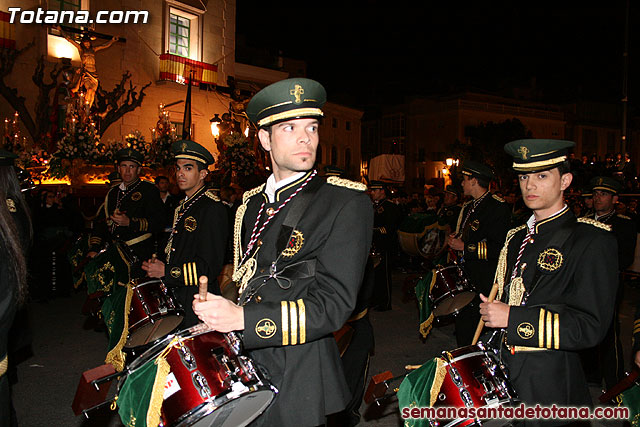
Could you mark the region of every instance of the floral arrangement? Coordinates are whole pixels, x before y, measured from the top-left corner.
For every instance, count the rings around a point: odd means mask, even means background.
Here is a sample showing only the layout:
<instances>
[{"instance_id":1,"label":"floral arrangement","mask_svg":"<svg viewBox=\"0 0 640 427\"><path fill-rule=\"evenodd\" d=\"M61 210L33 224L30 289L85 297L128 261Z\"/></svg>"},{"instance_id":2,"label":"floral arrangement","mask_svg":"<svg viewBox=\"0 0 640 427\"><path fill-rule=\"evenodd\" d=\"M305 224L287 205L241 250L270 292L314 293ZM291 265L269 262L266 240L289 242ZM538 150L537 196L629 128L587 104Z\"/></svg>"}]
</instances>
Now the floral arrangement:
<instances>
[{"instance_id":1,"label":"floral arrangement","mask_svg":"<svg viewBox=\"0 0 640 427\"><path fill-rule=\"evenodd\" d=\"M242 133L234 132L223 137L219 156L215 167L221 170L225 178L236 176L248 176L256 173L257 163L255 154L249 145L249 141Z\"/></svg>"}]
</instances>

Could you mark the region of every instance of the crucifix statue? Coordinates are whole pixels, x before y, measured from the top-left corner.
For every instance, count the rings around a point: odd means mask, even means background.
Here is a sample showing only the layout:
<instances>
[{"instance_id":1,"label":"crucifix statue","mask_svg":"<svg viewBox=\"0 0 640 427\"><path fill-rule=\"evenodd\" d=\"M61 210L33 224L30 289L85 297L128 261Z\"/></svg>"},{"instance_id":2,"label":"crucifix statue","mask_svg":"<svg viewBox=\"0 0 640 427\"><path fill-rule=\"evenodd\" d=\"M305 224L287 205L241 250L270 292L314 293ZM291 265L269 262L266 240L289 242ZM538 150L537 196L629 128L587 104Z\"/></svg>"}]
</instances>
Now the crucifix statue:
<instances>
[{"instance_id":1,"label":"crucifix statue","mask_svg":"<svg viewBox=\"0 0 640 427\"><path fill-rule=\"evenodd\" d=\"M88 33L84 32L79 43L70 36L64 32L60 26L54 27L59 31L62 36L78 50L81 61L81 67L77 72L77 80L75 85L70 91L75 94L83 86L85 90L85 101L90 109L94 101L99 82L96 68L95 55L98 51L107 49L120 39L115 35L109 42L102 45L93 47L92 38Z\"/></svg>"}]
</instances>

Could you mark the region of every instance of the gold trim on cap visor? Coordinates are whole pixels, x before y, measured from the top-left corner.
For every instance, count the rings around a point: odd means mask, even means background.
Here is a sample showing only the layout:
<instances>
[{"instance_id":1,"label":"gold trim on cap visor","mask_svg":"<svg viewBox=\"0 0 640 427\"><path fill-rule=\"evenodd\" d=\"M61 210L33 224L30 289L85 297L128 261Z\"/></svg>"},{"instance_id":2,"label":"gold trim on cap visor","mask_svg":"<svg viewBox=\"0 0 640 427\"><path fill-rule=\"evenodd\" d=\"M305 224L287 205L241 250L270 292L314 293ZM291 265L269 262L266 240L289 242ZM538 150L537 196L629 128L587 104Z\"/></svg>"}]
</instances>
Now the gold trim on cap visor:
<instances>
[{"instance_id":1,"label":"gold trim on cap visor","mask_svg":"<svg viewBox=\"0 0 640 427\"><path fill-rule=\"evenodd\" d=\"M309 116L324 116L322 110L318 108L301 108L297 109L291 110L269 116L262 119L257 122L257 126L265 126L270 124L274 122L290 118Z\"/></svg>"},{"instance_id":2,"label":"gold trim on cap visor","mask_svg":"<svg viewBox=\"0 0 640 427\"><path fill-rule=\"evenodd\" d=\"M175 155L175 159L186 159L193 160L197 161L201 163L206 163L206 161L201 157L194 156L182 154L177 154L179 155Z\"/></svg>"},{"instance_id":3,"label":"gold trim on cap visor","mask_svg":"<svg viewBox=\"0 0 640 427\"><path fill-rule=\"evenodd\" d=\"M512 166L514 170L524 172L529 171L533 171L541 167L551 166L562 162L566 160L568 156L563 156L555 158L549 159L537 162L523 163L518 163L514 162Z\"/></svg>"}]
</instances>

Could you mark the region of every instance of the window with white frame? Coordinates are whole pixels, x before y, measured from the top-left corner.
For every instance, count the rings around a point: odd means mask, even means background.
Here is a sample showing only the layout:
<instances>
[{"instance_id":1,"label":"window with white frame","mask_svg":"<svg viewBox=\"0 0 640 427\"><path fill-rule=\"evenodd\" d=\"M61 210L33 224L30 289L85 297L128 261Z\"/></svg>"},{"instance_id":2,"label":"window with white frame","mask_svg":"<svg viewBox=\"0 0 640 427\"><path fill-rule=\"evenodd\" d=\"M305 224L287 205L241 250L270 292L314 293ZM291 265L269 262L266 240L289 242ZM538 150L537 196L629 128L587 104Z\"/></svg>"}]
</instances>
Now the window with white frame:
<instances>
[{"instance_id":1,"label":"window with white frame","mask_svg":"<svg viewBox=\"0 0 640 427\"><path fill-rule=\"evenodd\" d=\"M186 6L182 7L175 7L180 3L171 2L168 8L168 15L166 18L166 42L165 51L172 54L199 61L201 60L201 44L200 15L197 10Z\"/></svg>"}]
</instances>

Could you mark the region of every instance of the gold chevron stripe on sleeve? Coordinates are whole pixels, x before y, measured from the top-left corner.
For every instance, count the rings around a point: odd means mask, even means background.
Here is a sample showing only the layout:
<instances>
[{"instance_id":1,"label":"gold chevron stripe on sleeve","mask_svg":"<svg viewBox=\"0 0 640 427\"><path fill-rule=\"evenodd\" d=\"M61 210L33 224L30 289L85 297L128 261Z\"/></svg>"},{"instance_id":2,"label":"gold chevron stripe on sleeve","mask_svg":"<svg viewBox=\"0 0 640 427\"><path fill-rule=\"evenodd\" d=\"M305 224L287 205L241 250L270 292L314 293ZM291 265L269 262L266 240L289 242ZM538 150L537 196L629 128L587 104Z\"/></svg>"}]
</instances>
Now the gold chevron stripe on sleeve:
<instances>
[{"instance_id":1,"label":"gold chevron stripe on sleeve","mask_svg":"<svg viewBox=\"0 0 640 427\"><path fill-rule=\"evenodd\" d=\"M559 336L559 315L558 313L554 313L554 349L558 350L559 348L560 337Z\"/></svg>"},{"instance_id":2,"label":"gold chevron stripe on sleeve","mask_svg":"<svg viewBox=\"0 0 640 427\"><path fill-rule=\"evenodd\" d=\"M195 262L192 262L191 265L192 265L193 275L193 284L194 286L198 286L199 282L198 283L197 266Z\"/></svg>"},{"instance_id":3,"label":"gold chevron stripe on sleeve","mask_svg":"<svg viewBox=\"0 0 640 427\"><path fill-rule=\"evenodd\" d=\"M552 345L552 313L548 311L547 310L546 319L546 346L549 350L550 349Z\"/></svg>"},{"instance_id":4,"label":"gold chevron stripe on sleeve","mask_svg":"<svg viewBox=\"0 0 640 427\"><path fill-rule=\"evenodd\" d=\"M281 301L282 331L282 345L289 345L289 332L288 305L287 301Z\"/></svg>"},{"instance_id":5,"label":"gold chevron stripe on sleeve","mask_svg":"<svg viewBox=\"0 0 640 427\"><path fill-rule=\"evenodd\" d=\"M539 338L539 347L542 348L544 347L544 331L545 331L544 327L545 309L542 308L540 309L539 318L538 332Z\"/></svg>"},{"instance_id":6,"label":"gold chevron stripe on sleeve","mask_svg":"<svg viewBox=\"0 0 640 427\"><path fill-rule=\"evenodd\" d=\"M187 265L185 264L183 264L183 273L184 271L183 277L184 285L187 286L188 286L188 272Z\"/></svg>"},{"instance_id":7,"label":"gold chevron stripe on sleeve","mask_svg":"<svg viewBox=\"0 0 640 427\"><path fill-rule=\"evenodd\" d=\"M299 322L299 343L303 345L306 341L306 311L305 305L302 299L298 299L297 302L298 306Z\"/></svg>"},{"instance_id":8,"label":"gold chevron stripe on sleeve","mask_svg":"<svg viewBox=\"0 0 640 427\"><path fill-rule=\"evenodd\" d=\"M290 309L291 331L291 345L296 345L298 342L297 338L298 334L298 316L297 312L296 303L290 300L289 305Z\"/></svg>"}]
</instances>

